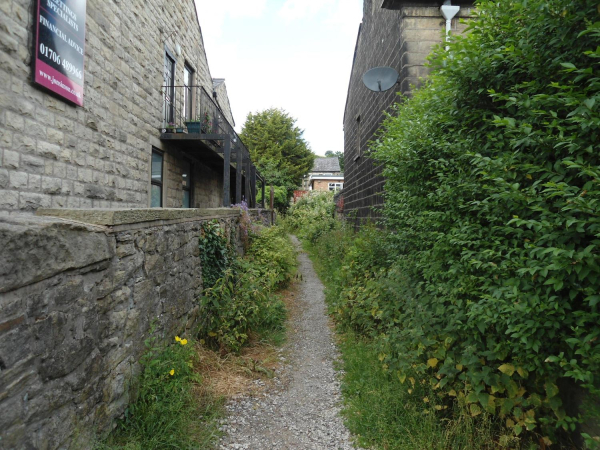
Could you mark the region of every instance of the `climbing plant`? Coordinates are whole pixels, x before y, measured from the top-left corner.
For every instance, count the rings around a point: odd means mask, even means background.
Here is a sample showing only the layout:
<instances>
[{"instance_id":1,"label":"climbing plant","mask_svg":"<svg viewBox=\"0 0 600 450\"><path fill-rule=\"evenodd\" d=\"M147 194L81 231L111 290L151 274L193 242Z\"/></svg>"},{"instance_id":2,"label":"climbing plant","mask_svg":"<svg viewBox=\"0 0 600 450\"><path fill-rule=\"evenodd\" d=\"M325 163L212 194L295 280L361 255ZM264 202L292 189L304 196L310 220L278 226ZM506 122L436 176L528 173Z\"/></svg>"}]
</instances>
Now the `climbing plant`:
<instances>
[{"instance_id":1,"label":"climbing plant","mask_svg":"<svg viewBox=\"0 0 600 450\"><path fill-rule=\"evenodd\" d=\"M214 286L218 279L222 277L225 271L230 265L234 257L234 250L230 248L227 237L217 219L201 223L201 235L199 239L199 244L202 273L204 288L209 288Z\"/></svg>"}]
</instances>

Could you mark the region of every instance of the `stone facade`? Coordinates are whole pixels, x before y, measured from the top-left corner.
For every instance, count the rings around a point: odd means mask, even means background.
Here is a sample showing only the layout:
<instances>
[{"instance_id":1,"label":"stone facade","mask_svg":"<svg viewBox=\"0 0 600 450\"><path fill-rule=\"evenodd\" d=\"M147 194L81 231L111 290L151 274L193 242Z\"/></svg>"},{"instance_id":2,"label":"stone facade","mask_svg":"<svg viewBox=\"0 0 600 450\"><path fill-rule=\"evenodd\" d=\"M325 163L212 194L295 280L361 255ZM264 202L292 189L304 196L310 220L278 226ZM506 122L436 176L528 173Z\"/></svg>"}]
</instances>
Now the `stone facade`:
<instances>
[{"instance_id":1,"label":"stone facade","mask_svg":"<svg viewBox=\"0 0 600 450\"><path fill-rule=\"evenodd\" d=\"M445 28L445 21L439 10L442 1L419 1L385 0L382 5L381 0L364 0L363 20L358 33L344 116L344 154L345 166L344 203L345 213L362 221L376 221L381 218L378 209L383 203L383 180L380 167L367 157L368 143L374 138L386 114L399 99L397 93L410 95L411 85L419 85L420 79L428 76L428 69L425 65L427 57L433 46L442 42ZM385 92L372 92L363 85L362 77L369 69L381 66L393 67L399 74L399 85ZM458 19L471 17L473 3L452 1L454 5L461 5L460 12L452 22L452 32L461 33L465 26Z\"/></svg>"},{"instance_id":2,"label":"stone facade","mask_svg":"<svg viewBox=\"0 0 600 450\"><path fill-rule=\"evenodd\" d=\"M151 324L162 343L192 328L198 316L198 299L202 290L202 270L199 256L198 241L202 221L217 219L239 249L241 244L239 238L239 209L219 209L205 210L132 209L128 210L49 210L38 212L62 217L39 217L22 213L0 216L0 397L0 449L33 448L37 449L90 448L95 434L108 430L114 419L123 413L131 397L132 382L140 371L139 359L145 350L144 341L149 335Z\"/></svg>"},{"instance_id":3,"label":"stone facade","mask_svg":"<svg viewBox=\"0 0 600 450\"><path fill-rule=\"evenodd\" d=\"M5 0L0 3L0 81L3 87L0 93L0 210L33 211L40 207L69 208L150 207L150 162L153 147L164 152L165 182L169 186L163 190L163 207L182 207L182 182L181 161L185 156L196 172L192 207L222 206L222 187L223 171L207 164L197 151L160 140L160 130L164 120L163 72L167 50L175 59L175 85L183 85L184 64L194 70L194 83L205 88L209 95L213 93L213 85L193 0L166 2L159 0L135 0L123 1L87 0L84 84L84 107L76 107L32 84L32 48L36 0ZM217 95L226 119L233 122L224 83L220 84Z\"/></svg>"}]
</instances>

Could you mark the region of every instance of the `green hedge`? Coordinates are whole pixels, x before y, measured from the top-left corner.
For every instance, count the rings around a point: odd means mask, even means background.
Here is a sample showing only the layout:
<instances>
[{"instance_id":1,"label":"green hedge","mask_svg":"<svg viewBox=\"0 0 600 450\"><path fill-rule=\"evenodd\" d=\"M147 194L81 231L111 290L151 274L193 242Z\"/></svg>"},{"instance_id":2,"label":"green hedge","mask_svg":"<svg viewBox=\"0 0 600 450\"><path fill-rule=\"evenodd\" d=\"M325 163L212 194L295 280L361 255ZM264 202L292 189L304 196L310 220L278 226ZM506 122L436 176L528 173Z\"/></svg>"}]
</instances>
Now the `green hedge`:
<instances>
[{"instance_id":1,"label":"green hedge","mask_svg":"<svg viewBox=\"0 0 600 450\"><path fill-rule=\"evenodd\" d=\"M566 415L557 387L562 377L593 391L600 365L600 250L600 93L600 10L597 1L545 0L479 1L478 14L465 37L455 37L448 53L440 47L432 59L433 73L428 83L388 118L373 148L373 157L385 165L387 226L395 232L387 244L395 261L363 275L369 280L386 279L377 285L383 300L362 311L360 327L392 344L393 352L382 357L385 364L402 378L417 373L447 396L460 398L475 416L483 410L502 415L517 434L526 429L551 434L555 428L574 429L573 419Z\"/></svg>"}]
</instances>

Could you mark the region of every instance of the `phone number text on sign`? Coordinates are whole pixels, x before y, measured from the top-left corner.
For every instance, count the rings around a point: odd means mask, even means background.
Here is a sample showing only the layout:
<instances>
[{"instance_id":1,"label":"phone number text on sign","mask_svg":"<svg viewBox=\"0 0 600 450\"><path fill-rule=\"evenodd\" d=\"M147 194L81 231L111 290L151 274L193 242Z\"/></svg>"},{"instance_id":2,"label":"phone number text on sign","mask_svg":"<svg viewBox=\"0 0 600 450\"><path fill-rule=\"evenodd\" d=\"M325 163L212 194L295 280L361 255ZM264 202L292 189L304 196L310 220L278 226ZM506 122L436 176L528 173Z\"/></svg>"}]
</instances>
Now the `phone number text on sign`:
<instances>
[{"instance_id":1,"label":"phone number text on sign","mask_svg":"<svg viewBox=\"0 0 600 450\"><path fill-rule=\"evenodd\" d=\"M68 73L73 75L80 80L81 80L83 76L81 69L79 69L73 64L66 59L61 57L57 52L42 43L39 48L40 54L44 56L50 60L50 61L63 67Z\"/></svg>"}]
</instances>

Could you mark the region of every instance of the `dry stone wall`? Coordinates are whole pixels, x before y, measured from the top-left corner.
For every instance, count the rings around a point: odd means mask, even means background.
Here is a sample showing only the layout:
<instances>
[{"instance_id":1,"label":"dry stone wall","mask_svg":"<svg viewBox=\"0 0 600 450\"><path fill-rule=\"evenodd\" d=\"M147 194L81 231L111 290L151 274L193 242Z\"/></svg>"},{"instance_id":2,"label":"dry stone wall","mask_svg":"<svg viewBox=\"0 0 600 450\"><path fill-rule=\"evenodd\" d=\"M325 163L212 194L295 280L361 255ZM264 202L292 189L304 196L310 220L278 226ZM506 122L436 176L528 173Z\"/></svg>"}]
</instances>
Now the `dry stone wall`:
<instances>
[{"instance_id":1,"label":"dry stone wall","mask_svg":"<svg viewBox=\"0 0 600 450\"><path fill-rule=\"evenodd\" d=\"M165 341L193 329L198 313L197 299L203 289L198 244L201 222L217 218L239 249L239 210L227 209L199 210L59 210L41 211L42 214L61 214L63 218L16 214L0 216L0 416L0 449L22 449L90 448L95 432L108 431L114 419L123 413L132 395L132 382L140 371L139 359L144 351L144 343L153 325L155 334Z\"/></svg>"}]
</instances>

